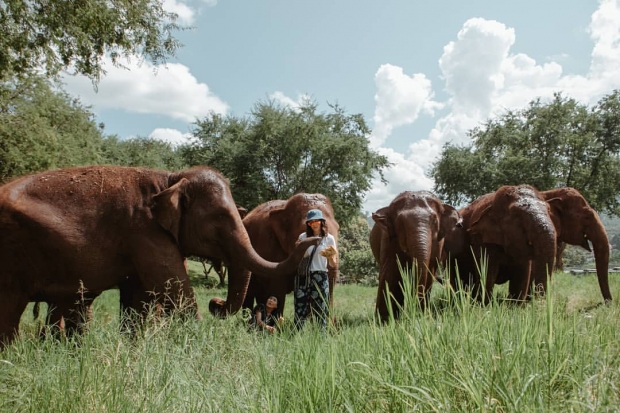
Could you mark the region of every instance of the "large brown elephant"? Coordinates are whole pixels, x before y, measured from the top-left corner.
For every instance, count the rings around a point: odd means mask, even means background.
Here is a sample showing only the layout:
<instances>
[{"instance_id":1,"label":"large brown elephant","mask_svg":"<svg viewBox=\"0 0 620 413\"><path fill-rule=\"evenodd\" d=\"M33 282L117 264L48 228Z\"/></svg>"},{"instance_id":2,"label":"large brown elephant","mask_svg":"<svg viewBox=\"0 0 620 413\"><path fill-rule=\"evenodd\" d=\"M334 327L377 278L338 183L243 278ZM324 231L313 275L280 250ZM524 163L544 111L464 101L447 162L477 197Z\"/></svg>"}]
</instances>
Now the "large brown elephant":
<instances>
[{"instance_id":1,"label":"large brown elephant","mask_svg":"<svg viewBox=\"0 0 620 413\"><path fill-rule=\"evenodd\" d=\"M547 278L553 270L556 250L556 231L550 216L549 207L538 190L528 185L502 186L495 192L481 196L466 207L460 210L463 220L466 243L462 253L453 256L451 268L451 283L456 287L456 271L457 267L461 282L471 285L477 298L484 292L483 300L487 303L492 294L494 285L509 282L509 299L524 300L528 298L531 281L536 280L537 289L542 292L546 291ZM486 261L486 282L482 291L480 267Z\"/></svg>"},{"instance_id":2,"label":"large brown elephant","mask_svg":"<svg viewBox=\"0 0 620 413\"><path fill-rule=\"evenodd\" d=\"M375 223L370 234L370 243L373 254L380 267L379 284L376 305L376 310L381 320L386 321L389 317L387 294L391 294L391 310L397 318L399 314L399 308L404 304L405 294L402 287L402 278L398 263L404 268L415 269L413 285L417 290L417 297L423 308L426 304L444 246L451 252L459 251L462 247L462 220L457 210L453 207L444 203L432 193L425 191L413 192L407 191L400 194L387 206L376 211L372 216Z\"/></svg>"},{"instance_id":3,"label":"large brown elephant","mask_svg":"<svg viewBox=\"0 0 620 413\"><path fill-rule=\"evenodd\" d=\"M13 340L18 330L20 316L29 300L62 303L78 301L80 288L96 294L129 280L145 291L153 292L155 299L165 310L181 307L192 313L198 312L184 264L184 257L191 256L220 259L227 265L229 272L228 298L223 307L224 311L233 312L239 309L244 299L249 279L242 277L246 268L275 276L290 273L301 259L306 248L318 239L311 239L282 263L265 262L253 249L234 202L226 179L217 171L208 167L196 167L175 173L148 169L102 166L94 166L50 171L19 178L0 187L0 320L0 342L5 344Z\"/></svg>"},{"instance_id":4,"label":"large brown elephant","mask_svg":"<svg viewBox=\"0 0 620 413\"><path fill-rule=\"evenodd\" d=\"M608 278L608 270L610 250L609 241L605 228L596 212L576 189L568 187L564 187L541 192L541 194L550 206L550 216L555 227L558 243L558 255L555 259L560 260L563 248L559 248L560 243L580 246L591 252L589 242L592 243L599 286L605 302L612 301Z\"/></svg>"},{"instance_id":5,"label":"large brown elephant","mask_svg":"<svg viewBox=\"0 0 620 413\"><path fill-rule=\"evenodd\" d=\"M243 220L253 246L260 256L268 260L278 261L291 253L300 234L306 230L305 220L309 209L321 209L328 230L338 243L339 225L334 215L332 204L326 196L319 194L298 193L286 200L274 200L261 204L249 212ZM252 309L255 303L265 303L270 294L276 296L278 300L278 310L283 312L287 293L293 292L295 271L276 277L268 277L261 271L253 271L250 283L243 306ZM328 267L329 291L330 307L333 303L333 292L339 268Z\"/></svg>"},{"instance_id":6,"label":"large brown elephant","mask_svg":"<svg viewBox=\"0 0 620 413\"><path fill-rule=\"evenodd\" d=\"M76 334L82 334L87 328L92 318L92 310L93 302L101 293L86 291L79 294L77 301L73 296L67 301L47 302L47 314L45 318L46 326L52 329L55 335L70 337ZM121 331L134 332L135 328L133 317L136 315L143 317L150 308L152 299L149 291L145 291L142 287L133 280L128 279L118 285L120 292L120 307ZM211 266L216 272L220 280L219 287L224 287L226 270L220 259L212 259L203 258L201 261L205 267L205 276L207 273L206 262L210 262ZM236 207L242 220L247 213L247 209L238 205ZM34 319L38 318L40 302L36 302L33 311ZM186 259L183 264L187 273L188 270ZM198 312L196 318L201 318Z\"/></svg>"}]
</instances>

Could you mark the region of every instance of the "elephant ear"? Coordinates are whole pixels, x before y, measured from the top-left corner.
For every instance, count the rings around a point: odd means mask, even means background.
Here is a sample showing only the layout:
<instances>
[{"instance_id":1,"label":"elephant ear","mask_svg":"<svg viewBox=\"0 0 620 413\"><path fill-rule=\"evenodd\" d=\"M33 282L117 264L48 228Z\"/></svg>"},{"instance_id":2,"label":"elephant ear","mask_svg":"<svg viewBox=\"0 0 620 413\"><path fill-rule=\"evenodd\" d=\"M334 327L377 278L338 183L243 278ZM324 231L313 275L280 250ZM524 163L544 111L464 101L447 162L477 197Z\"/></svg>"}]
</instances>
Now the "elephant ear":
<instances>
[{"instance_id":1,"label":"elephant ear","mask_svg":"<svg viewBox=\"0 0 620 413\"><path fill-rule=\"evenodd\" d=\"M376 211L377 212L372 213L372 218L377 225L378 225L384 230L389 233L388 222L388 217L389 207L383 207Z\"/></svg>"},{"instance_id":2,"label":"elephant ear","mask_svg":"<svg viewBox=\"0 0 620 413\"><path fill-rule=\"evenodd\" d=\"M504 235L499 223L494 220L491 214L492 205L490 205L483 210L477 217L475 221L471 224L468 230L471 235L480 237L482 243L503 245Z\"/></svg>"},{"instance_id":3,"label":"elephant ear","mask_svg":"<svg viewBox=\"0 0 620 413\"><path fill-rule=\"evenodd\" d=\"M293 239L289 239L291 232L298 224L289 221L284 205L283 207L273 208L269 213L268 219L273 232L275 235L282 250L289 254L293 251L297 238Z\"/></svg>"},{"instance_id":4,"label":"elephant ear","mask_svg":"<svg viewBox=\"0 0 620 413\"><path fill-rule=\"evenodd\" d=\"M442 204L442 209L440 219L440 224L439 228L438 239L444 238L446 234L451 232L456 228L462 228L463 224L463 220L459 213L453 206L446 204Z\"/></svg>"},{"instance_id":5,"label":"elephant ear","mask_svg":"<svg viewBox=\"0 0 620 413\"><path fill-rule=\"evenodd\" d=\"M557 197L546 200L549 207L549 213L552 221L556 229L556 232L561 233L561 227L563 211L564 203L562 199L558 197Z\"/></svg>"},{"instance_id":6,"label":"elephant ear","mask_svg":"<svg viewBox=\"0 0 620 413\"><path fill-rule=\"evenodd\" d=\"M167 231L171 233L178 243L179 227L182 214L182 207L183 199L187 196L186 191L190 181L182 177L181 180L169 188L161 192L153 197L153 203L151 210L157 222Z\"/></svg>"},{"instance_id":7,"label":"elephant ear","mask_svg":"<svg viewBox=\"0 0 620 413\"><path fill-rule=\"evenodd\" d=\"M246 216L248 212L247 209L238 205L236 205L237 210L242 220Z\"/></svg>"}]
</instances>

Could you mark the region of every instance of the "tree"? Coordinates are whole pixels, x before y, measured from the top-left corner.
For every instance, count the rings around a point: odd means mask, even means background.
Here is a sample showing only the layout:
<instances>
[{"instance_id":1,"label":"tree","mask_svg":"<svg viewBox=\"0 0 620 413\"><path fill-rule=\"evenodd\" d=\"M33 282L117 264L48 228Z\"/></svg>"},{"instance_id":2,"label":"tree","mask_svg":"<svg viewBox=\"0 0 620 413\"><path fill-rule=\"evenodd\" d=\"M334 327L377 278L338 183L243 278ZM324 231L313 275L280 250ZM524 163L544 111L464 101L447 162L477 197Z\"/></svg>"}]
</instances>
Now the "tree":
<instances>
[{"instance_id":1,"label":"tree","mask_svg":"<svg viewBox=\"0 0 620 413\"><path fill-rule=\"evenodd\" d=\"M172 55L181 44L172 36L172 32L181 28L175 22L178 15L164 11L161 0L77 0L73 1L21 0L8 0L0 2L0 25L2 32L0 39L0 80L33 72L43 68L48 76L55 76L60 70L70 67L77 73L85 75L96 81L103 73L101 62L104 55L108 54L116 65L121 57L137 55L149 59L154 63L164 62L168 56Z\"/></svg>"},{"instance_id":2,"label":"tree","mask_svg":"<svg viewBox=\"0 0 620 413\"><path fill-rule=\"evenodd\" d=\"M369 130L362 115L358 114L349 115L337 105L330 106L331 113L317 113L317 104L307 101L297 110L270 102L256 104L250 116L243 118L213 114L196 122L194 132L197 141L181 149L185 160L191 165L206 164L216 167L230 180L231 189L237 203L249 209L269 200L286 199L298 192L318 192L330 197L339 222L345 224L360 212L363 194L369 190L373 173L378 173L383 180L382 171L390 165L385 157L368 148Z\"/></svg>"},{"instance_id":3,"label":"tree","mask_svg":"<svg viewBox=\"0 0 620 413\"><path fill-rule=\"evenodd\" d=\"M15 176L60 167L97 163L101 160L100 155L102 132L95 124L94 115L76 99L57 89L47 80L37 76L30 76L18 82L7 82L0 85L0 183Z\"/></svg>"},{"instance_id":4,"label":"tree","mask_svg":"<svg viewBox=\"0 0 620 413\"><path fill-rule=\"evenodd\" d=\"M616 196L620 189L620 94L615 90L591 109L557 93L551 102L544 104L538 99L531 102L527 108L516 111L508 111L496 119L488 120L485 124L470 131L471 144L458 146L449 143L444 146L439 159L434 163L430 173L435 182L434 191L447 202L457 205L469 202L481 195L494 191L502 185L530 184L541 190L564 186L570 186L578 189L595 209L616 215L620 214L620 204Z\"/></svg>"},{"instance_id":5,"label":"tree","mask_svg":"<svg viewBox=\"0 0 620 413\"><path fill-rule=\"evenodd\" d=\"M369 240L370 229L366 216L359 215L354 218L345 226L340 229L339 234L338 246L340 263L339 267L340 275L350 281L359 282L363 281L368 284L377 285L378 277L378 268L371 250Z\"/></svg>"},{"instance_id":6,"label":"tree","mask_svg":"<svg viewBox=\"0 0 620 413\"><path fill-rule=\"evenodd\" d=\"M126 166L138 166L168 170L180 170L187 166L184 162L179 152L168 143L161 141L149 138L140 137L122 140L115 136L109 136L104 139L102 143L101 156L102 162L115 165Z\"/></svg>"}]
</instances>

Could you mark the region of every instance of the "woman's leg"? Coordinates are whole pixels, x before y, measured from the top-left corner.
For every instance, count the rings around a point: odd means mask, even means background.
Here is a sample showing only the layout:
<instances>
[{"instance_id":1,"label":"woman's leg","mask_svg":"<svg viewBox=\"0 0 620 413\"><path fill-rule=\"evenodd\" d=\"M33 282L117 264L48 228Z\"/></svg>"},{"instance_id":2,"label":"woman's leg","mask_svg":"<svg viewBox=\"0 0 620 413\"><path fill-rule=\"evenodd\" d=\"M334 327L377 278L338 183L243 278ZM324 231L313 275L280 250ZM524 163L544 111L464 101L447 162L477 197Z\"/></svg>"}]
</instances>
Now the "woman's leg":
<instances>
[{"instance_id":1,"label":"woman's leg","mask_svg":"<svg viewBox=\"0 0 620 413\"><path fill-rule=\"evenodd\" d=\"M314 315L320 323L322 328L325 329L327 324L327 320L329 315L329 284L327 272L323 273L313 273L311 282L313 287L310 296L312 306Z\"/></svg>"},{"instance_id":2,"label":"woman's leg","mask_svg":"<svg viewBox=\"0 0 620 413\"><path fill-rule=\"evenodd\" d=\"M299 330L302 328L310 310L310 292L311 286L304 280L300 280L299 283L300 285L295 289L294 294L294 323L295 327Z\"/></svg>"}]
</instances>

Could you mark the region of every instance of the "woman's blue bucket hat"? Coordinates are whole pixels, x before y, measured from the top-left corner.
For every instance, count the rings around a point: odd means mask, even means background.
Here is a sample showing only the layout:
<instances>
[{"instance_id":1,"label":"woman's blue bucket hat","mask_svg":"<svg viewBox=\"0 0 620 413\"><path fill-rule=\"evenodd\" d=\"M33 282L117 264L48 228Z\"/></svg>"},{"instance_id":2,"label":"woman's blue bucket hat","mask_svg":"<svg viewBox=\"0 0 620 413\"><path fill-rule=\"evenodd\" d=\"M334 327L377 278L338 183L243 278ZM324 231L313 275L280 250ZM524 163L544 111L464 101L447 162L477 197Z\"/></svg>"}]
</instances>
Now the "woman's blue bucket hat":
<instances>
[{"instance_id":1,"label":"woman's blue bucket hat","mask_svg":"<svg viewBox=\"0 0 620 413\"><path fill-rule=\"evenodd\" d=\"M306 224L307 223L312 220L325 220L323 216L322 211L318 209L312 209L307 212Z\"/></svg>"}]
</instances>

